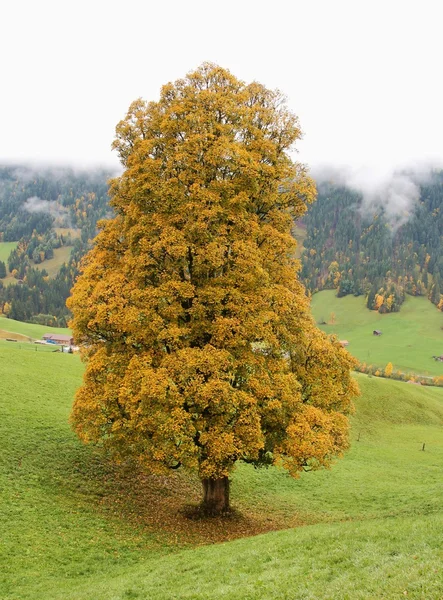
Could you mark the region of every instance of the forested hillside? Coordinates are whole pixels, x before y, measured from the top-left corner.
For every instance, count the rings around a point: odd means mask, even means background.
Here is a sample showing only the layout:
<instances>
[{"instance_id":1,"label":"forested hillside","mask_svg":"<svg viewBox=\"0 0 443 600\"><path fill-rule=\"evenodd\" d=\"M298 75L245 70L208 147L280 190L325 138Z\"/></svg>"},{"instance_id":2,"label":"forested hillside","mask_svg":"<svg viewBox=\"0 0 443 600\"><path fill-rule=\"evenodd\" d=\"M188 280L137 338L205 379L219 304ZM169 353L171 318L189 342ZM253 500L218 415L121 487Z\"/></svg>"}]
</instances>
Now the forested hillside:
<instances>
[{"instance_id":1,"label":"forested hillside","mask_svg":"<svg viewBox=\"0 0 443 600\"><path fill-rule=\"evenodd\" d=\"M443 213L440 209L443 202L443 172L434 172L427 178L426 183L417 184L419 191L419 200L410 206L410 215L398 214L396 224L381 205L377 208L365 206L362 194L345 187L327 183L318 184L318 199L310 208L303 221L306 233L302 258L302 278L309 289L313 292L324 289L337 289L337 295L366 295L368 308L384 312L398 311L407 293L416 296L428 296L433 303L442 309L443 249L442 243L443 227Z\"/></svg>"},{"instance_id":2,"label":"forested hillside","mask_svg":"<svg viewBox=\"0 0 443 600\"><path fill-rule=\"evenodd\" d=\"M103 170L89 171L74 171L70 169L38 169L20 166L0 166L0 244L9 249L8 243L17 242L4 261L0 261L0 311L10 317L18 320L39 322L43 324L65 326L69 314L65 302L77 274L79 261L90 246L91 239L95 236L97 221L111 214L107 194L107 181L112 173ZM54 275L49 276L47 269L54 262L56 266Z\"/></svg>"},{"instance_id":3,"label":"forested hillside","mask_svg":"<svg viewBox=\"0 0 443 600\"><path fill-rule=\"evenodd\" d=\"M383 208L375 210L365 206L362 194L347 187L330 183L318 182L318 199L310 208L301 225L306 235L302 257L302 277L309 290L336 289L339 296L350 294L366 296L368 308L386 312L398 311L406 294L428 296L435 305L443 309L443 212L439 209L443 201L443 172L433 172L426 181L419 184L420 197L413 207L407 221L400 226L392 223ZM69 313L65 304L77 272L79 261L89 248L91 239L95 236L97 221L111 214L107 193L107 182L112 173L103 170L89 171L74 171L70 169L38 169L20 166L0 166L0 247L6 250L0 254L0 311L15 319L65 327ZM66 257L51 277L47 270L55 255ZM12 252L8 247L14 242Z\"/></svg>"}]
</instances>

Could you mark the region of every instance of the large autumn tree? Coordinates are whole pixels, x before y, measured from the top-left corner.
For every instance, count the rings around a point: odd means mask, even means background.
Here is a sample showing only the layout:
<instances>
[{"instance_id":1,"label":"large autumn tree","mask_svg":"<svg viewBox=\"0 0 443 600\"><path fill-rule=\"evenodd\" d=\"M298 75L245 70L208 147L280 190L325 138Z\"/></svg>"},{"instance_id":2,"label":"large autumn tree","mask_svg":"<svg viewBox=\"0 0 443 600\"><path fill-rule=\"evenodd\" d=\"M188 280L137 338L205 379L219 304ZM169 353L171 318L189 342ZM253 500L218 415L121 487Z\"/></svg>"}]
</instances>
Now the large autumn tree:
<instances>
[{"instance_id":1,"label":"large autumn tree","mask_svg":"<svg viewBox=\"0 0 443 600\"><path fill-rule=\"evenodd\" d=\"M185 78L162 88L159 102L134 101L125 119L118 124L115 144L124 168L122 176L111 181L110 194L116 217L103 223L69 301L75 338L82 346L87 369L73 407L72 422L82 441L106 444L120 460L134 456L148 471L164 473L180 467L197 471L203 485L203 509L215 514L229 509L229 476L238 460L259 464L282 464L296 477L300 471L326 466L348 446L348 422L346 417L357 389L349 373L354 361L348 353L314 326L305 292L297 277L298 262L294 258L293 224L315 197L315 187L304 166L293 161L288 153L301 134L297 119L287 108L282 95L255 82L247 85L219 66L204 64Z\"/></svg>"}]
</instances>

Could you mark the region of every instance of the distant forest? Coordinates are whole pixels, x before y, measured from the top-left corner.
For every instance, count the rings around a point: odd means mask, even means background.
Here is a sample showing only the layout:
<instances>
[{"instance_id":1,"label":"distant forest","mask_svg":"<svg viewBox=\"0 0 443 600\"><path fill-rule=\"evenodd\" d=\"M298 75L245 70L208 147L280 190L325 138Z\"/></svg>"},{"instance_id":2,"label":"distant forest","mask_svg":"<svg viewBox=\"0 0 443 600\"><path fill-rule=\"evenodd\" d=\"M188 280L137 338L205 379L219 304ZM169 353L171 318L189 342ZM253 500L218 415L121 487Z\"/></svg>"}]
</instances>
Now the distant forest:
<instances>
[{"instance_id":1,"label":"distant forest","mask_svg":"<svg viewBox=\"0 0 443 600\"><path fill-rule=\"evenodd\" d=\"M365 296L367 308L381 312L399 311L407 293L414 296L427 296L441 310L443 306L443 209L443 172L433 172L425 183L419 184L420 196L405 224L397 228L392 227L383 208L370 210L364 205L362 195L348 188L328 183L318 185L318 198L302 221L302 226L306 228L301 275L306 286L312 293L325 289L336 289L338 297L350 294Z\"/></svg>"},{"instance_id":2,"label":"distant forest","mask_svg":"<svg viewBox=\"0 0 443 600\"><path fill-rule=\"evenodd\" d=\"M336 289L338 297L350 294L365 296L368 309L384 312L399 311L406 294L426 296L442 311L443 307L443 209L443 172L434 172L425 184L420 184L420 197L406 223L393 229L382 207L376 211L365 209L362 195L348 188L330 183L318 185L318 198L299 224L306 232L301 260L301 278L311 293L324 289ZM107 182L112 174L103 170L77 172L69 169L36 169L20 166L0 166L0 242L18 242L5 262L0 261L0 311L14 319L65 327L70 315L65 303L78 272L80 260L88 250L97 231L97 221L112 215L107 192ZM68 247L67 259L52 278L44 269L58 248Z\"/></svg>"},{"instance_id":3,"label":"distant forest","mask_svg":"<svg viewBox=\"0 0 443 600\"><path fill-rule=\"evenodd\" d=\"M112 174L104 170L88 171L77 171L62 168L50 169L37 169L21 166L0 166L0 242L18 242L16 249L11 252L6 262L0 262L0 278L9 274L9 279L0 281L0 311L14 319L64 327L70 315L65 303L77 274L80 260L89 248L96 233L98 220L111 215L107 193L107 182ZM68 258L55 276L49 277L44 268L46 261L54 257L54 251L63 246L69 247ZM41 269L35 268L41 263Z\"/></svg>"}]
</instances>

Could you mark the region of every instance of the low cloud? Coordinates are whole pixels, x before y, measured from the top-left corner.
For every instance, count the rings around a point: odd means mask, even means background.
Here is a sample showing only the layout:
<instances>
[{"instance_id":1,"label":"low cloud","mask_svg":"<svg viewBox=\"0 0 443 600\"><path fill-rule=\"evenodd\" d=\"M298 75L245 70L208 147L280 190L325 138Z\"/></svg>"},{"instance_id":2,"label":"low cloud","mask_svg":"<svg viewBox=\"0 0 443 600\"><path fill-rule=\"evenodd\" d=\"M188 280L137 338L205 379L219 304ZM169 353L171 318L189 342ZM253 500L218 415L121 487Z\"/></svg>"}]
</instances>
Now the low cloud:
<instances>
[{"instance_id":1,"label":"low cloud","mask_svg":"<svg viewBox=\"0 0 443 600\"><path fill-rule=\"evenodd\" d=\"M30 213L45 213L50 214L59 225L63 225L71 228L69 210L56 201L50 201L42 199L36 196L32 196L27 199L23 205L24 210Z\"/></svg>"},{"instance_id":2,"label":"low cloud","mask_svg":"<svg viewBox=\"0 0 443 600\"><path fill-rule=\"evenodd\" d=\"M41 199L37 196L33 196L26 200L23 206L26 211L30 213L51 213L57 210L56 206L58 202L54 201L50 201Z\"/></svg>"},{"instance_id":3,"label":"low cloud","mask_svg":"<svg viewBox=\"0 0 443 600\"><path fill-rule=\"evenodd\" d=\"M359 209L364 214L373 214L383 209L388 223L394 231L407 222L412 215L420 197L420 184L430 180L432 173L438 167L434 165L426 165L422 164L411 168L386 169L371 167L366 168L336 167L324 166L313 169L313 176L319 186L326 183L347 187L361 194L362 198L362 203Z\"/></svg>"}]
</instances>

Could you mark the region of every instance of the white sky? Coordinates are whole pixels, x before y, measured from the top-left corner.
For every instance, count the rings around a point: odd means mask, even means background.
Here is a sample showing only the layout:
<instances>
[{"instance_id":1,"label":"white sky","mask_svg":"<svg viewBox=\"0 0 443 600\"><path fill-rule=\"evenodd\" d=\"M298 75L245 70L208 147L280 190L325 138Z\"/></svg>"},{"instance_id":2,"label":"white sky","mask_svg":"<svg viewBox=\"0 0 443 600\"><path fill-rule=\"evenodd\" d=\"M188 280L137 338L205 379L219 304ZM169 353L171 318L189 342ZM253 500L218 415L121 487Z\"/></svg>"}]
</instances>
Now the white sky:
<instances>
[{"instance_id":1,"label":"white sky","mask_svg":"<svg viewBox=\"0 0 443 600\"><path fill-rule=\"evenodd\" d=\"M288 97L289 106L299 116L305 139L299 145L299 159L315 167L319 164L394 167L415 161L443 163L443 24L443 3L437 0L351 0L221 0L168 0L153 2L149 0L99 1L12 0L2 3L0 14L1 87L0 92L0 161L29 161L117 165L117 158L110 149L116 123L123 118L131 101L139 97L156 101L161 85L185 75L206 60L218 63L245 81L257 80L269 87L281 89Z\"/></svg>"}]
</instances>

